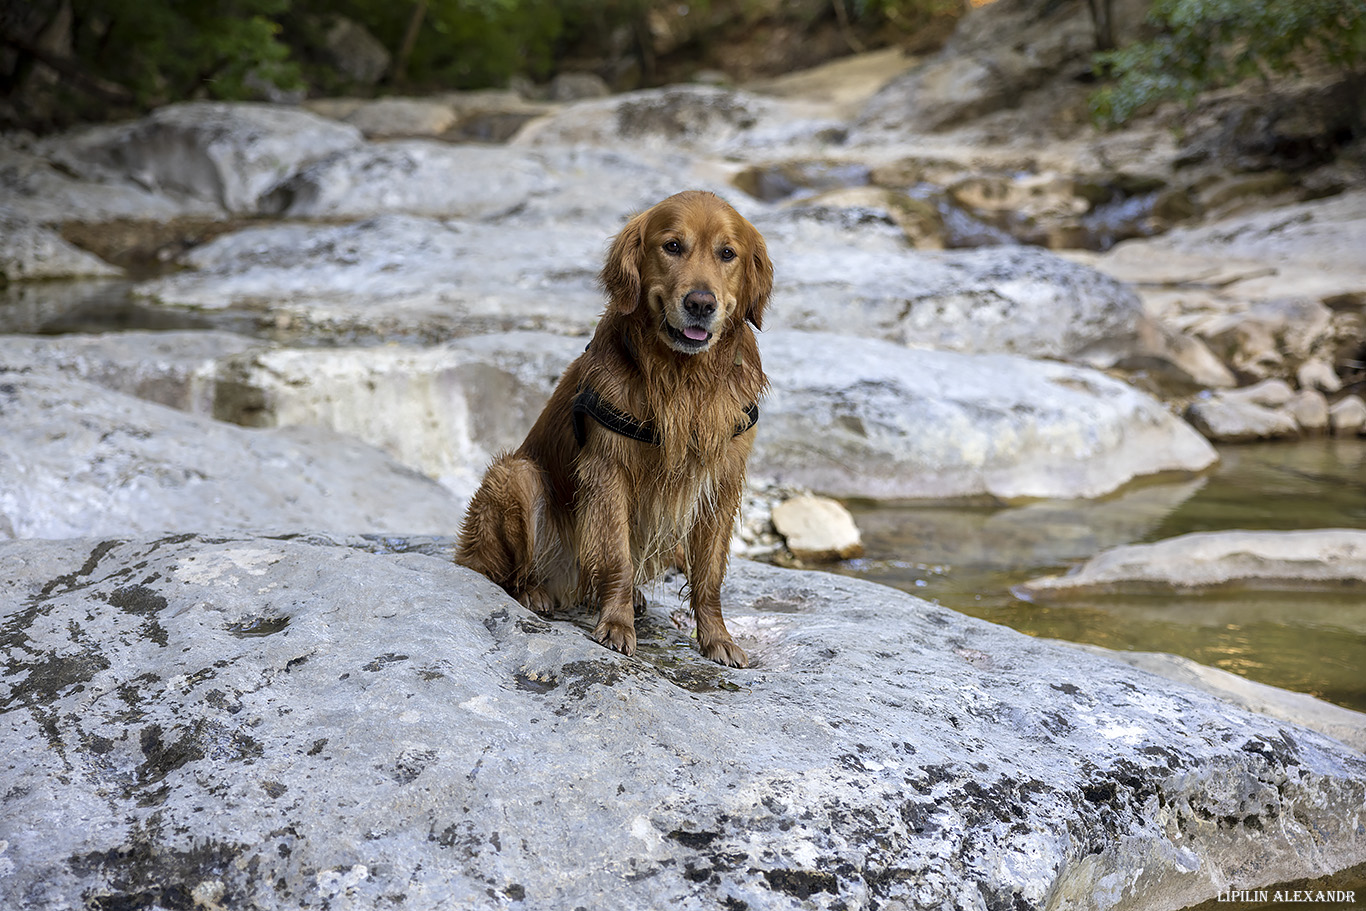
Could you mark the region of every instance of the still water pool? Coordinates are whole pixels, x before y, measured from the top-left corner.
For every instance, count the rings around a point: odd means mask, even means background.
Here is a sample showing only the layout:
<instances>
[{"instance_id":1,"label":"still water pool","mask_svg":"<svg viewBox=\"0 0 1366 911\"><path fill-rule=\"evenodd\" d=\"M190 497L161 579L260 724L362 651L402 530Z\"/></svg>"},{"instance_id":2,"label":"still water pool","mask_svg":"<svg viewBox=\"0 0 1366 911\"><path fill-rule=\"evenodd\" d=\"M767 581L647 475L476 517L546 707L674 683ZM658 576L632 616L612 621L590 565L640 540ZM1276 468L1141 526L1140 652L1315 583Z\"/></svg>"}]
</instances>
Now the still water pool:
<instances>
[{"instance_id":1,"label":"still water pool","mask_svg":"<svg viewBox=\"0 0 1366 911\"><path fill-rule=\"evenodd\" d=\"M1318 440L1221 448L1221 463L1211 474L1195 479L1140 484L1103 500L1039 501L1022 505L850 504L864 536L866 558L838 565L837 571L892 585L956 610L1038 636L1059 638L1124 650L1172 652L1264 683L1308 693L1358 711L1366 711L1366 590L1282 591L1243 590L1194 595L1138 596L1101 595L1036 605L1013 596L1012 587L1035 576L1061 572L1108 547L1154 541L1196 531L1366 528L1366 440Z\"/></svg>"}]
</instances>

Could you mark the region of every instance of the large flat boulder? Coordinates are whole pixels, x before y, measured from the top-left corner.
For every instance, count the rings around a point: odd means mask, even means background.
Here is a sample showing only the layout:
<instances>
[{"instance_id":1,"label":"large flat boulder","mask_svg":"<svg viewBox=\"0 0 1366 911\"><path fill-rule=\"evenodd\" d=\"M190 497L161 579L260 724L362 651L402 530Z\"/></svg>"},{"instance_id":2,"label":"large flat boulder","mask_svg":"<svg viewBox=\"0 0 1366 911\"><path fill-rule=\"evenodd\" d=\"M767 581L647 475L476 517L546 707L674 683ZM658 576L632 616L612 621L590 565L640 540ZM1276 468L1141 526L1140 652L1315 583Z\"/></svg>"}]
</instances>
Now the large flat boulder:
<instances>
[{"instance_id":1,"label":"large flat boulder","mask_svg":"<svg viewBox=\"0 0 1366 911\"><path fill-rule=\"evenodd\" d=\"M283 531L327 527L359 532L452 532L457 529L464 505L440 485L402 466L367 444L318 428L250 430L126 396L89 383L48 374L0 369L0 410L6 431L0 435L0 539L255 529Z\"/></svg>"},{"instance_id":2,"label":"large flat boulder","mask_svg":"<svg viewBox=\"0 0 1366 911\"><path fill-rule=\"evenodd\" d=\"M589 332L604 303L595 282L610 233L541 226L492 230L480 225L407 215L387 215L343 225L279 224L235 232L197 248L185 258L192 270L144 282L134 290L139 297L176 308L252 311L271 327L285 327L310 338L375 337L430 340L517 329L549 329L570 334Z\"/></svg>"},{"instance_id":3,"label":"large flat boulder","mask_svg":"<svg viewBox=\"0 0 1366 911\"><path fill-rule=\"evenodd\" d=\"M758 216L755 223L765 235L776 266L773 326L886 339L908 345L969 353L1007 353L1108 366L1135 349L1143 317L1141 302L1131 288L1093 269L1070 262L1039 248L1002 246L956 251L918 251L909 249L896 226L855 212L815 209Z\"/></svg>"},{"instance_id":4,"label":"large flat boulder","mask_svg":"<svg viewBox=\"0 0 1366 911\"><path fill-rule=\"evenodd\" d=\"M583 340L542 333L506 333L459 340L433 347L413 348L392 346L327 349L262 348L219 361L215 368L212 414L218 419L258 427L313 426L342 432L375 445L400 462L436 479L465 498L472 495L493 455L518 447L545 405L566 365L584 349Z\"/></svg>"},{"instance_id":5,"label":"large flat boulder","mask_svg":"<svg viewBox=\"0 0 1366 911\"><path fill-rule=\"evenodd\" d=\"M1105 551L1066 574L1035 579L1021 586L1021 591L1036 599L1101 592L1194 590L1230 586L1273 587L1366 587L1366 529L1314 529L1291 531L1238 531L1198 532L1148 544L1122 546Z\"/></svg>"},{"instance_id":6,"label":"large flat boulder","mask_svg":"<svg viewBox=\"0 0 1366 911\"><path fill-rule=\"evenodd\" d=\"M93 255L70 244L54 230L17 214L6 204L0 206L0 284L14 281L63 279L120 276L122 271Z\"/></svg>"},{"instance_id":7,"label":"large flat boulder","mask_svg":"<svg viewBox=\"0 0 1366 911\"><path fill-rule=\"evenodd\" d=\"M866 104L855 122L855 135L860 138L881 138L893 141L907 135L951 128L1007 107L1017 107L1027 93L1057 79L1059 72L1088 73L1096 44L1092 21L1081 3L1072 1L1047 3L1010 1L968 9L945 48L919 65L887 83ZM1144 7L1125 0L1107 5L1107 13L1114 19L1117 34L1133 34L1146 12Z\"/></svg>"},{"instance_id":8,"label":"large flat boulder","mask_svg":"<svg viewBox=\"0 0 1366 911\"><path fill-rule=\"evenodd\" d=\"M0 904L15 907L185 905L279 909L306 906L518 907L827 908L854 906L1179 909L1225 891L1331 872L1366 860L1366 841L1356 823L1366 799L1366 755L1297 724L1239 710L1200 692L1110 660L1020 635L869 583L737 562L723 596L731 626L755 663L741 671L709 664L668 618L672 595L642 616L640 653L629 659L592 642L585 617L541 619L448 558L449 542L369 541L313 535L286 539L234 535L0 544L7 781Z\"/></svg>"},{"instance_id":9,"label":"large flat boulder","mask_svg":"<svg viewBox=\"0 0 1366 911\"><path fill-rule=\"evenodd\" d=\"M40 143L24 143L11 136L0 137L0 199L15 216L42 225L57 224L68 221L101 222L122 219L157 221L188 215L199 217L222 217L223 211L216 203L179 194L158 192L139 183L123 170L113 167L97 167L80 158L66 146L92 140L83 132L76 138L52 138ZM92 127L89 134L105 138L117 127Z\"/></svg>"},{"instance_id":10,"label":"large flat boulder","mask_svg":"<svg viewBox=\"0 0 1366 911\"><path fill-rule=\"evenodd\" d=\"M114 126L84 130L52 139L42 147L47 155L83 177L120 174L155 192L208 202L229 213L250 215L257 213L263 196L307 163L364 141L359 129L286 105L218 102L187 102L160 107L142 119Z\"/></svg>"},{"instance_id":11,"label":"large flat boulder","mask_svg":"<svg viewBox=\"0 0 1366 911\"><path fill-rule=\"evenodd\" d=\"M320 218L356 218L388 213L400 213L476 219L507 214L524 204L528 197L546 190L551 183L541 163L525 152L505 148L449 144L433 140L409 140L366 144L341 150L309 165L275 187L262 206L285 217Z\"/></svg>"},{"instance_id":12,"label":"large flat boulder","mask_svg":"<svg viewBox=\"0 0 1366 911\"><path fill-rule=\"evenodd\" d=\"M643 90L572 104L527 124L513 139L513 146L591 145L606 148L622 146L661 150L684 150L700 154L737 153L746 150L784 148L796 143L824 144L845 127L828 105L788 101L727 88L699 85L675 85Z\"/></svg>"},{"instance_id":13,"label":"large flat boulder","mask_svg":"<svg viewBox=\"0 0 1366 911\"><path fill-rule=\"evenodd\" d=\"M528 194L526 205L496 222L389 214L346 225L286 224L250 228L214 239L183 258L189 270L140 284L138 296L171 307L252 312L271 325L287 324L301 333L346 338L358 335L436 339L498 331L540 329L575 335L588 334L604 303L595 280L608 244L630 210L591 198L596 179L575 190L572 159L559 159L551 191ZM1095 270L1028 247L928 253L911 250L889 224L751 212L767 239L777 274L770 325L881 338L909 345L972 353L1000 352L1110 366L1137 349L1143 316L1139 300L1129 288ZM663 196L656 177L629 158L621 165L630 177L626 199L642 209ZM428 181L393 180L379 184L412 201L425 193L437 209L448 207L440 191L424 190ZM367 212L385 190L362 191L339 179L338 198ZM468 216L482 205L513 206L513 196L470 195ZM615 165L589 155L579 166L601 177Z\"/></svg>"},{"instance_id":14,"label":"large flat boulder","mask_svg":"<svg viewBox=\"0 0 1366 911\"><path fill-rule=\"evenodd\" d=\"M771 386L751 463L784 482L798 484L837 496L916 499L989 495L1005 499L1032 497L1092 497L1110 493L1136 477L1168 471L1200 472L1218 459L1209 443L1147 394L1092 369L1002 355L971 355L905 348L885 341L815 333L776 331L763 334L761 348Z\"/></svg>"},{"instance_id":15,"label":"large flat boulder","mask_svg":"<svg viewBox=\"0 0 1366 911\"><path fill-rule=\"evenodd\" d=\"M48 373L93 383L106 389L186 411L212 414L219 362L267 345L261 341L225 331L135 331L47 336L29 335L0 335L0 370Z\"/></svg>"},{"instance_id":16,"label":"large flat boulder","mask_svg":"<svg viewBox=\"0 0 1366 911\"><path fill-rule=\"evenodd\" d=\"M1200 435L1146 394L1092 369L1002 355L971 355L906 348L886 341L775 329L760 334L760 347L771 382L750 464L751 474L844 497L907 498L1000 497L1093 497L1111 492L1137 477L1169 471L1198 472L1215 462L1216 453ZM542 332L511 332L469 337L430 347L289 348L261 345L220 333L184 333L183 357L176 358L152 335L0 342L0 356L13 366L76 375L250 427L315 427L347 434L368 442L463 497L471 494L492 454L520 444L568 363L582 352L585 340Z\"/></svg>"}]
</instances>

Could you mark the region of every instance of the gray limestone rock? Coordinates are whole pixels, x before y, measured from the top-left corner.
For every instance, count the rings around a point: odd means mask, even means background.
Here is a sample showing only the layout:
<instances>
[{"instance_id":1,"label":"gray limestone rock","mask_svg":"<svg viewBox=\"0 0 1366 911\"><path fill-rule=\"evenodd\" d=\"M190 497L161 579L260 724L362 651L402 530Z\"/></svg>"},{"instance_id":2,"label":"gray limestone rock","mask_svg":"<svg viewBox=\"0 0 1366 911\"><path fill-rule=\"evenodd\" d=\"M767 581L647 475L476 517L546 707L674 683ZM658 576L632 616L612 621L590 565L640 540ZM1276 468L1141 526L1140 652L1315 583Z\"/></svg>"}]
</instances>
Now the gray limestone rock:
<instances>
[{"instance_id":1,"label":"gray limestone rock","mask_svg":"<svg viewBox=\"0 0 1366 911\"><path fill-rule=\"evenodd\" d=\"M113 135L124 127L101 126L32 143L17 143L10 136L0 137L0 196L6 208L20 218L45 225L68 221L99 222L117 219L162 220L184 215L222 217L222 209L213 202L150 190L119 169L91 164L80 152L85 146L117 142Z\"/></svg>"},{"instance_id":2,"label":"gray limestone rock","mask_svg":"<svg viewBox=\"0 0 1366 911\"><path fill-rule=\"evenodd\" d=\"M817 140L823 134L843 129L843 123L829 118L829 111L823 106L805 105L731 89L700 85L674 85L570 104L529 124L513 139L513 145L542 146L593 145L609 149L622 145L636 148L703 153L733 153L752 148L790 148L792 144Z\"/></svg>"},{"instance_id":3,"label":"gray limestone rock","mask_svg":"<svg viewBox=\"0 0 1366 911\"><path fill-rule=\"evenodd\" d=\"M122 271L63 239L56 231L17 215L5 205L0 207L0 283L25 280L41 280L120 276Z\"/></svg>"},{"instance_id":4,"label":"gray limestone rock","mask_svg":"<svg viewBox=\"0 0 1366 911\"><path fill-rule=\"evenodd\" d=\"M579 186L567 176L574 161L559 158L553 181L518 209L514 195L497 189L456 201L422 181L394 178L362 191L346 177L317 183L349 212L369 211L387 192L398 209L429 198L433 211L460 209L472 217L510 209L497 224L389 214L346 225L288 224L242 230L207 243L184 257L192 270L145 282L136 291L142 297L180 308L251 310L286 319L301 330L326 335L373 334L439 339L484 332L531 328L586 335L604 304L595 280L608 242L629 213L628 202L642 209L667 194L635 158L621 164L629 179L624 200L611 207L588 197L596 181ZM907 250L893 226L760 214L754 220L766 236L777 273L771 326L883 338L909 345L967 352L1001 352L1109 366L1137 347L1143 313L1131 289L1087 267L1033 249L1007 248L930 253ZM616 165L589 155L580 166L605 173ZM340 212L315 200L307 213Z\"/></svg>"},{"instance_id":5,"label":"gray limestone rock","mask_svg":"<svg viewBox=\"0 0 1366 911\"><path fill-rule=\"evenodd\" d=\"M271 321L313 338L385 337L430 340L516 329L548 329L569 334L588 333L603 303L595 281L609 234L543 226L493 231L476 225L403 215L386 215L347 225L280 224L234 232L196 249L185 259L194 269L139 284L134 293L150 301L179 308L260 311Z\"/></svg>"},{"instance_id":6,"label":"gray limestone rock","mask_svg":"<svg viewBox=\"0 0 1366 911\"><path fill-rule=\"evenodd\" d=\"M362 103L343 119L361 130L368 139L381 139L440 136L456 124L458 116L454 105L438 99L399 97L384 97Z\"/></svg>"},{"instance_id":7,"label":"gray limestone rock","mask_svg":"<svg viewBox=\"0 0 1366 911\"><path fill-rule=\"evenodd\" d=\"M135 399L88 383L35 372L0 370L0 414L5 426L0 438L0 538L55 538L200 530L338 528L358 532L452 532L457 529L464 505L442 487L358 441L322 429L249 430Z\"/></svg>"},{"instance_id":8,"label":"gray limestone rock","mask_svg":"<svg viewBox=\"0 0 1366 911\"><path fill-rule=\"evenodd\" d=\"M1135 477L1166 471L1201 471L1218 458L1206 441L1146 394L1094 370L1003 355L970 355L904 348L888 342L818 333L766 331L760 344L771 386L751 463L782 482L800 484L831 495L882 498L936 498L990 495L1006 499L1029 497L1092 497L1111 492Z\"/></svg>"},{"instance_id":9,"label":"gray limestone rock","mask_svg":"<svg viewBox=\"0 0 1366 911\"><path fill-rule=\"evenodd\" d=\"M1317 433L1326 431L1329 425L1329 408L1326 397L1316 389L1308 388L1297 392L1287 406L1288 411L1302 430L1309 433Z\"/></svg>"},{"instance_id":10,"label":"gray limestone rock","mask_svg":"<svg viewBox=\"0 0 1366 911\"><path fill-rule=\"evenodd\" d=\"M657 600L640 619L641 651L629 659L592 642L585 617L538 618L448 558L449 542L185 535L162 539L11 542L0 546L0 641L7 786L0 800L0 906L63 909L119 905L283 908L614 907L832 909L837 907L1175 909L1236 889L1338 870L1366 859L1366 841L1357 824L1366 800L1366 756L1297 724L1236 709L1198 691L1103 658L1027 637L865 582L737 562L723 596L731 626L755 665L738 671L707 663Z\"/></svg>"},{"instance_id":11,"label":"gray limestone rock","mask_svg":"<svg viewBox=\"0 0 1366 911\"><path fill-rule=\"evenodd\" d=\"M1329 420L1333 435L1346 436L1358 435L1366 430L1366 401L1360 396L1353 394L1342 397L1329 408Z\"/></svg>"},{"instance_id":12,"label":"gray limestone rock","mask_svg":"<svg viewBox=\"0 0 1366 911\"><path fill-rule=\"evenodd\" d=\"M1288 410L1270 407L1245 399L1230 398L1226 395L1218 394L1191 402L1185 413L1186 419L1207 438L1219 442L1244 442L1267 439L1293 438L1299 436L1301 429L1294 416Z\"/></svg>"},{"instance_id":13,"label":"gray limestone rock","mask_svg":"<svg viewBox=\"0 0 1366 911\"><path fill-rule=\"evenodd\" d=\"M115 173L124 175L150 189L211 202L234 214L256 214L263 195L307 163L362 142L361 130L285 105L214 102L189 102L161 107L139 121L83 132L54 140L55 152L80 173Z\"/></svg>"},{"instance_id":14,"label":"gray limestone rock","mask_svg":"<svg viewBox=\"0 0 1366 911\"><path fill-rule=\"evenodd\" d=\"M384 347L321 349L260 349L220 361L215 367L211 413L218 419L256 427L312 426L343 432L379 447L400 462L438 480L464 498L472 495L493 455L518 447L544 406L566 365L583 350L583 341L541 333L505 333L454 341L438 347Z\"/></svg>"},{"instance_id":15,"label":"gray limestone rock","mask_svg":"<svg viewBox=\"0 0 1366 911\"><path fill-rule=\"evenodd\" d=\"M1165 471L1199 471L1215 461L1214 451L1193 431L1145 394L1090 369L1009 357L912 350L881 341L774 329L760 335L760 347L773 385L762 412L751 472L839 496L928 498L987 495L1005 498L1095 496L1111 491L1138 476ZM520 444L567 364L583 350L583 340L544 333L512 332L461 339L437 347L289 348L242 346L179 382L171 364L149 370L132 359L127 370L215 418L255 427L311 426L354 435L464 496L471 494L492 454ZM73 353L87 347L75 340L34 342L0 345L0 356L17 348L34 352L11 361L44 369L85 370L115 375L113 341L91 342L89 359L72 363ZM131 378L109 385L136 391ZM206 336L200 343L212 347L220 336Z\"/></svg>"},{"instance_id":16,"label":"gray limestone rock","mask_svg":"<svg viewBox=\"0 0 1366 911\"><path fill-rule=\"evenodd\" d=\"M1360 751L1366 751L1366 715L1319 699L1307 694L1273 687L1221 669L1201 664L1185 657L1168 653L1116 651L1093 645L1076 643L1060 643L1097 654L1199 689L1244 709L1298 724L1329 735Z\"/></svg>"},{"instance_id":17,"label":"gray limestone rock","mask_svg":"<svg viewBox=\"0 0 1366 911\"><path fill-rule=\"evenodd\" d=\"M1136 350L1143 323L1141 302L1131 288L1097 271L1036 248L1002 247L940 252L907 250L897 227L841 211L789 211L755 220L767 241L776 266L774 326L887 339L907 345L968 353L1005 353L1060 359L1105 367Z\"/></svg>"},{"instance_id":18,"label":"gray limestone rock","mask_svg":"<svg viewBox=\"0 0 1366 911\"><path fill-rule=\"evenodd\" d=\"M261 341L226 332L204 331L130 331L113 333L46 336L0 335L0 369L11 371L37 371L90 382L111 390L185 411L211 414L220 361L266 345Z\"/></svg>"},{"instance_id":19,"label":"gray limestone rock","mask_svg":"<svg viewBox=\"0 0 1366 911\"><path fill-rule=\"evenodd\" d=\"M428 139L411 139L349 147L305 167L275 188L261 204L270 213L297 218L354 218L393 213L476 219L504 215L520 207L528 197L545 192L552 183L540 162L523 150L450 144ZM400 102L392 99L382 111L367 105L347 120L373 132L380 117L396 115L388 112ZM423 107L443 111L454 124L454 108L433 102Z\"/></svg>"},{"instance_id":20,"label":"gray limestone rock","mask_svg":"<svg viewBox=\"0 0 1366 911\"><path fill-rule=\"evenodd\" d=\"M1090 17L1077 4L1011 2L994 9L969 9L946 48L905 74L891 81L869 100L855 124L859 135L901 136L944 129L1018 103L1024 95L1069 68L1085 70L1096 45Z\"/></svg>"},{"instance_id":21,"label":"gray limestone rock","mask_svg":"<svg viewBox=\"0 0 1366 911\"><path fill-rule=\"evenodd\" d=\"M1318 529L1290 531L1231 531L1194 533L1152 543L1117 547L1097 555L1065 575L1037 578L1020 587L1021 592L1035 598L1056 597L1087 592L1110 591L1187 590L1222 586L1366 586L1366 529Z\"/></svg>"},{"instance_id":22,"label":"gray limestone rock","mask_svg":"<svg viewBox=\"0 0 1366 911\"><path fill-rule=\"evenodd\" d=\"M774 528L784 539L789 552L800 561L825 562L857 558L863 555L863 545L860 533L849 512L839 501L807 494L789 498L771 508L771 515Z\"/></svg>"}]
</instances>

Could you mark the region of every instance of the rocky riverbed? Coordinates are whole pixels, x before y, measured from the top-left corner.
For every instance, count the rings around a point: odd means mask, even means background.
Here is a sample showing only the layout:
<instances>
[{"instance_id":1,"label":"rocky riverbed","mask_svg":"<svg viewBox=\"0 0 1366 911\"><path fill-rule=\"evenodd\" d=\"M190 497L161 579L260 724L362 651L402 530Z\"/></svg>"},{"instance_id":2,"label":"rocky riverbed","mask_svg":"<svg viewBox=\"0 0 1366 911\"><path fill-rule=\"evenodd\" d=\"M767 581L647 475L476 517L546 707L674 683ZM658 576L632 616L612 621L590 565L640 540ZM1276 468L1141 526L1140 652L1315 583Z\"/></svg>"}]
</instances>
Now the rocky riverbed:
<instances>
[{"instance_id":1,"label":"rocky riverbed","mask_svg":"<svg viewBox=\"0 0 1366 911\"><path fill-rule=\"evenodd\" d=\"M684 85L578 102L529 104L507 92L411 101L398 130L381 102L173 105L139 120L49 137L0 136L0 546L7 790L0 832L0 900L43 907L369 907L462 904L535 908L668 903L682 907L1181 908L1225 890L1332 872L1366 860L1362 716L1270 690L1250 698L1160 661L1165 679L1116 660L1030 639L878 586L736 561L726 609L756 668L736 673L699 660L667 584L652 597L641 656L627 660L588 641L578 615L540 620L449 561L449 538L489 455L519 441L564 366L581 348L603 303L593 283L607 241L628 215L685 186L721 192L766 234L778 275L762 349L772 383L751 468L766 495L750 497L736 551L773 551L772 500L808 489L843 498L1008 501L1133 495L1136 481L1201 473L1218 458L1209 440L1358 433L1366 295L1366 186L1321 169L1252 190L1250 177L1188 166L1160 124L1109 135L1037 115L1057 90L1002 106L985 80L970 112L929 94L972 59L968 41L920 64L890 54L744 90ZM1365 582L1340 562L1325 570L1339 585ZM914 125L889 113L914 108L936 122ZM1047 46L1065 63L1069 31Z\"/></svg>"}]
</instances>

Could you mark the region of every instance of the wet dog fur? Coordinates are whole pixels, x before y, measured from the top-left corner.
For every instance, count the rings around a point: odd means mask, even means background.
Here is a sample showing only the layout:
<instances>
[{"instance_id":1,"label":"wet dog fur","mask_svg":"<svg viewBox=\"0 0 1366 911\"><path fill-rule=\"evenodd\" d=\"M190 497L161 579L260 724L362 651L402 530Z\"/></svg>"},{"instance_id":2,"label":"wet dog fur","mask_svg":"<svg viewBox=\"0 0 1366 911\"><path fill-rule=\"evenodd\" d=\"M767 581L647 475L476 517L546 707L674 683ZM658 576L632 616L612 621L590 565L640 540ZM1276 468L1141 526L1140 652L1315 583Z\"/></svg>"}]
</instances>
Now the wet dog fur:
<instances>
[{"instance_id":1,"label":"wet dog fur","mask_svg":"<svg viewBox=\"0 0 1366 911\"><path fill-rule=\"evenodd\" d=\"M729 545L755 429L735 432L767 386L753 330L761 327L774 275L763 237L740 214L712 193L687 190L633 217L613 240L599 279L609 301L586 352L571 363L521 447L494 460L471 502L460 533L456 561L485 575L530 609L543 612L585 603L600 611L593 634L600 643L631 656L635 649L634 606L644 601L638 589L682 556L701 652L724 665L746 667L749 659L727 630L720 606L720 589L728 565ZM588 387L610 406L656 428L659 445L637 441L587 419L583 446L576 441L572 417L575 396Z\"/></svg>"}]
</instances>

